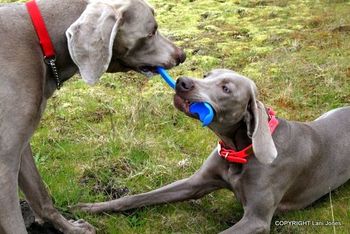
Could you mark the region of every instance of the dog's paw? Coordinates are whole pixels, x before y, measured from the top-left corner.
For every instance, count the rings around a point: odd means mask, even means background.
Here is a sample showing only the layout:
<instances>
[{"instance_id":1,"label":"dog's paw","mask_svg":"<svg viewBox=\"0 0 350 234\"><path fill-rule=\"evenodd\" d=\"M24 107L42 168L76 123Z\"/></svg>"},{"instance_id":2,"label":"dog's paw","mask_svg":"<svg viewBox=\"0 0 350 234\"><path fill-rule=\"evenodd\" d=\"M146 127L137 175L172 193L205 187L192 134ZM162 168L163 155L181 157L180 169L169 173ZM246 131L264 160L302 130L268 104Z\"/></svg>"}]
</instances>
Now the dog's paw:
<instances>
[{"instance_id":1,"label":"dog's paw","mask_svg":"<svg viewBox=\"0 0 350 234\"><path fill-rule=\"evenodd\" d=\"M92 225L85 221L81 219L76 221L75 220L71 220L69 221L73 228L66 233L73 234L96 234L96 230L95 229Z\"/></svg>"}]
</instances>

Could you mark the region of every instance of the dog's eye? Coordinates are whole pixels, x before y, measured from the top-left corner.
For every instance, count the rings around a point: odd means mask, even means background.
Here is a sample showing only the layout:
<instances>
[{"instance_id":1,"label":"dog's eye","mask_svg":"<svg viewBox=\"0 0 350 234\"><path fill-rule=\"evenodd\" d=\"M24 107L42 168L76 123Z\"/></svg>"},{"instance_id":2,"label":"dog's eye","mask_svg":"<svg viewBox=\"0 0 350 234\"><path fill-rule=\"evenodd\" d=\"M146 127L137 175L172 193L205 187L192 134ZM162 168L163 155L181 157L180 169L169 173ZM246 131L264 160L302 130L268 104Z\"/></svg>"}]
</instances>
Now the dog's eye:
<instances>
[{"instance_id":1,"label":"dog's eye","mask_svg":"<svg viewBox=\"0 0 350 234\"><path fill-rule=\"evenodd\" d=\"M147 36L147 38L151 38L156 34L152 32L151 34L150 32Z\"/></svg>"},{"instance_id":2,"label":"dog's eye","mask_svg":"<svg viewBox=\"0 0 350 234\"><path fill-rule=\"evenodd\" d=\"M157 34L158 26L159 25L155 25L153 31L147 35L147 38L151 38Z\"/></svg>"},{"instance_id":3,"label":"dog's eye","mask_svg":"<svg viewBox=\"0 0 350 234\"><path fill-rule=\"evenodd\" d=\"M147 38L151 38L155 36L157 32L157 30L156 30L152 32L147 35Z\"/></svg>"},{"instance_id":4,"label":"dog's eye","mask_svg":"<svg viewBox=\"0 0 350 234\"><path fill-rule=\"evenodd\" d=\"M232 91L225 85L223 85L222 88L225 93L229 93Z\"/></svg>"}]
</instances>

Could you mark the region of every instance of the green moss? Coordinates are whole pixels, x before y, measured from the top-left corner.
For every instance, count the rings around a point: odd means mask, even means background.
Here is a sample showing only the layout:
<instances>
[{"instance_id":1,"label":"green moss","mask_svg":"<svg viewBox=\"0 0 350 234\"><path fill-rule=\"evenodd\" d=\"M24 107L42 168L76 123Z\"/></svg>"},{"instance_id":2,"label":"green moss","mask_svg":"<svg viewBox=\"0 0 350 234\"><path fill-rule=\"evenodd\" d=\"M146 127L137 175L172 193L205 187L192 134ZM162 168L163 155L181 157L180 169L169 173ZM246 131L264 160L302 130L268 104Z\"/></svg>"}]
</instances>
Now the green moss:
<instances>
[{"instance_id":1,"label":"green moss","mask_svg":"<svg viewBox=\"0 0 350 234\"><path fill-rule=\"evenodd\" d=\"M147 191L193 174L200 166L216 144L217 138L207 129L203 129L197 121L186 117L172 106L172 92L158 76L150 80L138 74L130 72L126 74L105 74L98 85L90 88L77 77L69 81L49 102L41 124L32 141L37 164L58 208L68 214L67 206L80 202L109 200L127 186L131 194ZM272 106L280 117L296 120L311 120L330 109L350 104L350 53L349 32L340 27L350 25L350 2L346 0L332 1L280 0L179 0L175 1L149 0L155 7L161 32L170 37L187 52L187 62L169 72L175 77L183 75L201 77L211 69L221 67L233 69L253 79L259 87L261 100L268 106ZM118 214L102 215L74 214L76 218L83 218L95 225L100 233L215 233L230 227L242 217L242 208L229 191L218 191L200 200L141 209L129 215ZM330 202L326 199L309 208L276 216L272 224L272 233L328 233L333 231L330 227L288 226L280 227L273 224L275 220L330 220ZM338 233L346 233L349 229L350 187L346 185L332 194L335 219L343 223L335 228Z\"/></svg>"}]
</instances>

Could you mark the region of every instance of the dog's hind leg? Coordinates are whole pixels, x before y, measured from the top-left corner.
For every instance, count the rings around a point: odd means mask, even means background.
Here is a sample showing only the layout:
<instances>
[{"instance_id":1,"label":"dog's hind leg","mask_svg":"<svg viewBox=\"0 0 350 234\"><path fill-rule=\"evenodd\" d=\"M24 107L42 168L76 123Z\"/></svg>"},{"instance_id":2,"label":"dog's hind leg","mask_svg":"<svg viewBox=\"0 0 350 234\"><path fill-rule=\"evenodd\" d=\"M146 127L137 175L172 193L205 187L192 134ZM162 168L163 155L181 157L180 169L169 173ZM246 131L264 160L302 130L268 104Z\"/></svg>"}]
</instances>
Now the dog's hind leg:
<instances>
[{"instance_id":1,"label":"dog's hind leg","mask_svg":"<svg viewBox=\"0 0 350 234\"><path fill-rule=\"evenodd\" d=\"M51 199L47 191L36 167L32 153L29 143L23 152L19 175L19 185L21 189L25 195L27 200L29 204L36 214L40 218L45 221L52 223L56 228L64 233L95 233L94 228L89 224L81 220L74 222L70 222L63 217L54 207Z\"/></svg>"},{"instance_id":2,"label":"dog's hind leg","mask_svg":"<svg viewBox=\"0 0 350 234\"><path fill-rule=\"evenodd\" d=\"M19 168L20 154L20 150L12 151L11 149L10 153L0 152L0 233L11 234L20 234L27 233L21 213L19 202L18 189L18 182L17 181Z\"/></svg>"},{"instance_id":3,"label":"dog's hind leg","mask_svg":"<svg viewBox=\"0 0 350 234\"><path fill-rule=\"evenodd\" d=\"M199 171L190 177L170 184L155 190L145 193L131 196L127 196L116 200L106 202L79 204L73 207L74 210L80 210L92 213L109 212L116 212L128 210L135 208L158 204L182 201L193 199L197 199L211 192L228 186L216 173L218 169L220 172L220 166L217 160L219 157L215 156L208 159Z\"/></svg>"}]
</instances>

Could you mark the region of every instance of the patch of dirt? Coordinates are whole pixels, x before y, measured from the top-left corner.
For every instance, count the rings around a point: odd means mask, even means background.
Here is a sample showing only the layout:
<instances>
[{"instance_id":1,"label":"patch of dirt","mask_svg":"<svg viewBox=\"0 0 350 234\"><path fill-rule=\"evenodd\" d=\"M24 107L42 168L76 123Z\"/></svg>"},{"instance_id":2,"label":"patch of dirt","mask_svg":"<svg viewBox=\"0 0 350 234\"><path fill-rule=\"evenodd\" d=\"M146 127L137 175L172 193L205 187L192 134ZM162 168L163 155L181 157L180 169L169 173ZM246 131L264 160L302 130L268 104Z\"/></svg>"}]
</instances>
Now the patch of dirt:
<instances>
[{"instance_id":1,"label":"patch of dirt","mask_svg":"<svg viewBox=\"0 0 350 234\"><path fill-rule=\"evenodd\" d=\"M34 214L29 205L26 201L22 200L20 203L22 214L28 234L62 234L61 232L55 229L52 225L48 223L40 224L36 222L35 223L35 218Z\"/></svg>"},{"instance_id":2,"label":"patch of dirt","mask_svg":"<svg viewBox=\"0 0 350 234\"><path fill-rule=\"evenodd\" d=\"M339 26L333 29L332 32L350 32L350 25L341 25L343 26Z\"/></svg>"},{"instance_id":3,"label":"patch of dirt","mask_svg":"<svg viewBox=\"0 0 350 234\"><path fill-rule=\"evenodd\" d=\"M109 109L101 108L98 109L93 111L94 112L89 112L86 114L86 118L89 122L98 123L102 122L104 118L113 114L113 111Z\"/></svg>"},{"instance_id":4,"label":"patch of dirt","mask_svg":"<svg viewBox=\"0 0 350 234\"><path fill-rule=\"evenodd\" d=\"M109 200L113 199L117 199L126 195L130 192L128 188L122 186L118 186L118 183L113 180L107 181L100 178L95 174L87 173L87 174L83 176L80 180L80 184L84 186L91 186L92 191L96 194L97 193L101 193L105 195Z\"/></svg>"},{"instance_id":5,"label":"patch of dirt","mask_svg":"<svg viewBox=\"0 0 350 234\"><path fill-rule=\"evenodd\" d=\"M54 228L51 224L47 223L42 224L42 225L35 222L28 228L27 227L28 234L61 234L63 233L59 231Z\"/></svg>"},{"instance_id":6,"label":"patch of dirt","mask_svg":"<svg viewBox=\"0 0 350 234\"><path fill-rule=\"evenodd\" d=\"M82 186L86 186L90 188L94 194L101 194L105 195L107 200L117 199L126 195L131 191L121 183L118 180L117 176L127 177L134 169L131 163L124 159L121 159L116 162L108 162L110 163L103 162L99 162L95 164L92 168L85 169L82 176L79 181Z\"/></svg>"},{"instance_id":7,"label":"patch of dirt","mask_svg":"<svg viewBox=\"0 0 350 234\"><path fill-rule=\"evenodd\" d=\"M20 205L22 213L22 214L26 228L30 227L35 221L35 217L34 214L29 206L29 205L26 201L22 200L21 202L20 200Z\"/></svg>"},{"instance_id":8,"label":"patch of dirt","mask_svg":"<svg viewBox=\"0 0 350 234\"><path fill-rule=\"evenodd\" d=\"M105 184L97 182L94 186L92 190L96 193L102 193L110 199L117 199L122 197L128 194L129 193L129 189L126 187L119 187L112 183Z\"/></svg>"}]
</instances>

